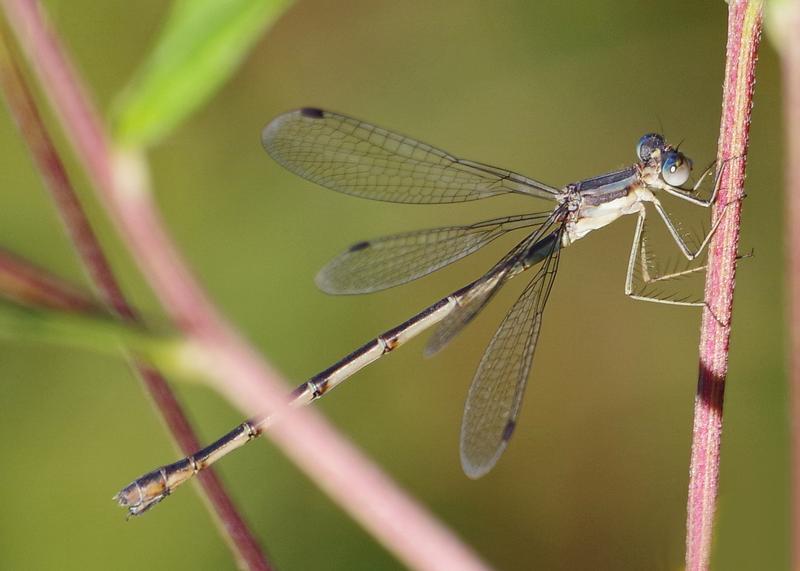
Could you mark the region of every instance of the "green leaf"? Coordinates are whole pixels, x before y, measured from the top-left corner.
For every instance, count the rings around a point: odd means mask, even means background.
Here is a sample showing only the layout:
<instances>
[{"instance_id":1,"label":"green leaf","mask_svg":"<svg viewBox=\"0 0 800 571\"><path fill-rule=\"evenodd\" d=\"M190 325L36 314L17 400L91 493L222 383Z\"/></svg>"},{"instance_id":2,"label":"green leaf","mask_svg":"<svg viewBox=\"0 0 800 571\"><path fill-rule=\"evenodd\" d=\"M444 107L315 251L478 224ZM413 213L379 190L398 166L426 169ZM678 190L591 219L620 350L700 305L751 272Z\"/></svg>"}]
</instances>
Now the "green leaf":
<instances>
[{"instance_id":1,"label":"green leaf","mask_svg":"<svg viewBox=\"0 0 800 571\"><path fill-rule=\"evenodd\" d=\"M259 35L283 13L292 0L176 0L158 43L145 64L118 101L115 128L115 141L124 146L147 146L168 134L180 121L206 101L235 70Z\"/></svg>"}]
</instances>

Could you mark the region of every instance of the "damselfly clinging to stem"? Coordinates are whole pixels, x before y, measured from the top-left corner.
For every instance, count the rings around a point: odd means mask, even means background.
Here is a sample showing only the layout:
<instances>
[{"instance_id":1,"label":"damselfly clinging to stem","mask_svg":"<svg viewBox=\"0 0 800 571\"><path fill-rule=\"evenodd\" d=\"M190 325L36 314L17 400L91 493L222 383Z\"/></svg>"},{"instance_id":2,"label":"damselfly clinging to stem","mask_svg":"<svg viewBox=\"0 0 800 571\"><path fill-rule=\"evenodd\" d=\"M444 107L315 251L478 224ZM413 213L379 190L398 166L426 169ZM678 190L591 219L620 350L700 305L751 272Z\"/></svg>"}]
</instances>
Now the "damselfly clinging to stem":
<instances>
[{"instance_id":1,"label":"damselfly clinging to stem","mask_svg":"<svg viewBox=\"0 0 800 571\"><path fill-rule=\"evenodd\" d=\"M714 188L707 201L696 194L700 184L714 167L707 168L693 187L686 188L693 162L658 134L644 134L636 146L637 162L627 168L556 188L503 169L462 159L412 139L336 113L308 108L281 114L265 127L261 138L266 151L288 170L330 189L360 197L391 202L428 204L462 202L511 193L549 201L554 205L546 212L510 216L473 224L404 233L357 243L324 267L317 277L317 285L330 294L370 293L415 280L460 259L510 231L525 230L527 235L484 275L419 312L404 323L378 336L292 391L292 405L304 405L314 401L359 370L436 323L441 323L427 344L426 354L438 353L480 311L508 280L533 267L538 270L507 314L482 357L468 394L461 429L460 448L464 472L475 479L490 471L505 448L514 429L540 331L544 307L554 281L562 248L626 214L638 215L625 281L625 295L638 299L687 305L703 304L649 297L634 287L634 273L640 269L642 283L671 279L674 275L651 276L643 239L647 203L652 204L684 256L691 261L705 248L720 220L714 225L695 251L691 250L657 197L659 191L699 206L709 207L717 195L719 176L715 177ZM266 416L246 421L213 444L191 456L148 473L114 496L132 515L142 513L205 467L254 438L276 419Z\"/></svg>"}]
</instances>

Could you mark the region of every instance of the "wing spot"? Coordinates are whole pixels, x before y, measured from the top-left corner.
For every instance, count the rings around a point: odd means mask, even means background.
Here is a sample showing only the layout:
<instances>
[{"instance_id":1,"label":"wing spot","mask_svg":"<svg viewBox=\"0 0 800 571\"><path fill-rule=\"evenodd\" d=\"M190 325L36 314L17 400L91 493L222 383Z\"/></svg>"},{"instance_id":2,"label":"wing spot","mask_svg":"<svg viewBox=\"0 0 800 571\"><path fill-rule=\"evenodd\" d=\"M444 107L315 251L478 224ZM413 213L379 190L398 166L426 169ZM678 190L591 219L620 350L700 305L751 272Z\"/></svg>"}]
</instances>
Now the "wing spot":
<instances>
[{"instance_id":1,"label":"wing spot","mask_svg":"<svg viewBox=\"0 0 800 571\"><path fill-rule=\"evenodd\" d=\"M513 433L517 423L513 420L509 420L504 429L502 438L505 442L509 441Z\"/></svg>"},{"instance_id":2,"label":"wing spot","mask_svg":"<svg viewBox=\"0 0 800 571\"><path fill-rule=\"evenodd\" d=\"M324 117L324 113L321 109L315 108L308 107L300 109L301 116L314 119L320 119Z\"/></svg>"},{"instance_id":3,"label":"wing spot","mask_svg":"<svg viewBox=\"0 0 800 571\"><path fill-rule=\"evenodd\" d=\"M363 241L357 243L353 245L349 248L349 252L355 252L363 250L369 247L371 242L367 241Z\"/></svg>"}]
</instances>

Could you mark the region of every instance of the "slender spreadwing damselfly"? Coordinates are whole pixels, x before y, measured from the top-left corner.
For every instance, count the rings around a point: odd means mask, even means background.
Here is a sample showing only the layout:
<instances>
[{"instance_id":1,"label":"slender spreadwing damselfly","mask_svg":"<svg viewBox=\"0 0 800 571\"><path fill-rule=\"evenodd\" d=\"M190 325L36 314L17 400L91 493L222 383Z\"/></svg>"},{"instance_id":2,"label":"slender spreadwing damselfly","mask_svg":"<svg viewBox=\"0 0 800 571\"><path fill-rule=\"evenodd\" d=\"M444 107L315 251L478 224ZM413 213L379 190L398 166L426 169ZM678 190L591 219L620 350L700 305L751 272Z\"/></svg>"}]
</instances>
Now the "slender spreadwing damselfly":
<instances>
[{"instance_id":1,"label":"slender spreadwing damselfly","mask_svg":"<svg viewBox=\"0 0 800 571\"><path fill-rule=\"evenodd\" d=\"M364 198L397 203L433 204L464 202L512 193L552 203L548 211L502 217L473 224L403 233L356 243L322 269L315 280L322 290L333 295L375 292L415 280L477 251L499 237L515 231L525 231L525 237L482 276L431 305L398 326L388 330L297 387L290 396L294 406L310 404L361 369L433 325L440 324L427 343L426 354L431 355L442 349L475 317L510 279L534 267L533 276L498 328L479 363L466 400L460 438L461 462L466 475L476 479L494 467L513 433L540 332L544 308L554 282L562 249L626 214L638 215L625 281L625 294L636 299L683 305L703 305L698 302L651 296L636 287L700 270L702 266L656 276L652 270L644 238L646 204L651 203L683 255L691 262L703 251L719 223L721 216L693 251L657 197L661 192L698 206L709 207L716 197L720 178L716 175L709 199L699 198L698 188L715 165L708 166L693 186L687 188L693 162L657 133L644 134L636 146L637 162L626 168L556 188L504 169L454 157L440 149L340 114L308 107L280 115L264 128L261 139L268 154L290 171L329 189ZM249 419L212 444L190 456L141 476L114 497L132 516L144 512L203 469L256 437L276 420L272 416Z\"/></svg>"}]
</instances>

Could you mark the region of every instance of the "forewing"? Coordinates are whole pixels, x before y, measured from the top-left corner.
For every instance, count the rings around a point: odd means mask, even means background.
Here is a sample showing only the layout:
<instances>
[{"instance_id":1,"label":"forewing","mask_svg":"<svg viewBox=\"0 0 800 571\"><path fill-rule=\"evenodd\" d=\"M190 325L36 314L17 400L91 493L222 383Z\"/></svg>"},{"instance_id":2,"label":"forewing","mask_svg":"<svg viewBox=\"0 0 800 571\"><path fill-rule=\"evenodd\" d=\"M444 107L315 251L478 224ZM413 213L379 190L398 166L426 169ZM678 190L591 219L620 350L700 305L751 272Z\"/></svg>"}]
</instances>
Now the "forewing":
<instances>
[{"instance_id":1,"label":"forewing","mask_svg":"<svg viewBox=\"0 0 800 571\"><path fill-rule=\"evenodd\" d=\"M496 463L506 446L513 432L530 370L541 326L543 311L555 278L561 248L554 246L533 279L513 306L495 334L483 356L468 393L462 425L460 446L462 466L468 477L477 478L487 473Z\"/></svg>"},{"instance_id":2,"label":"forewing","mask_svg":"<svg viewBox=\"0 0 800 571\"><path fill-rule=\"evenodd\" d=\"M511 192L553 200L560 193L557 189L512 172L472 161L460 160L441 150L407 137L337 113L310 108L305 108L280 115L268 124L262 132L262 142L266 150L275 160L294 173L330 189L364 198L403 203L447 203L468 201Z\"/></svg>"},{"instance_id":3,"label":"forewing","mask_svg":"<svg viewBox=\"0 0 800 571\"><path fill-rule=\"evenodd\" d=\"M476 251L498 237L515 230L536 226L547 220L551 212L499 218L471 225L445 227L398 234L357 243L323 267L316 277L317 286L328 294L356 294L374 292L409 282L435 271Z\"/></svg>"}]
</instances>

